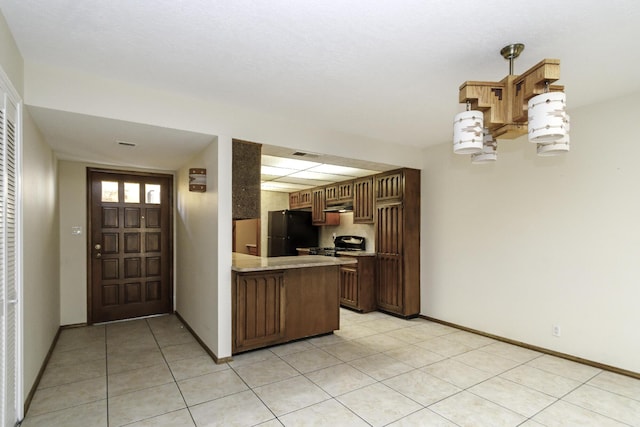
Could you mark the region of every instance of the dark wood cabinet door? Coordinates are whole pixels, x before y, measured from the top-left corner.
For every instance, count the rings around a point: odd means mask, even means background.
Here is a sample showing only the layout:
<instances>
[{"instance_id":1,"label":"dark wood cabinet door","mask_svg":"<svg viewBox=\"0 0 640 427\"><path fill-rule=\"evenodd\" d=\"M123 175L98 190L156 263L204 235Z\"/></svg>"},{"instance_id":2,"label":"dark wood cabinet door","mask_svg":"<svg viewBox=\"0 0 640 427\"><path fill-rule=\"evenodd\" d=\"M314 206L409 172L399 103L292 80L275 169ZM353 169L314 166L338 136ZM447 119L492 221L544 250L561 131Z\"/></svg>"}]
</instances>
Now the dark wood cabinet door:
<instances>
[{"instance_id":1,"label":"dark wood cabinet door","mask_svg":"<svg viewBox=\"0 0 640 427\"><path fill-rule=\"evenodd\" d=\"M289 193L289 209L294 210L298 209L311 208L311 189L307 189L296 192Z\"/></svg>"},{"instance_id":2,"label":"dark wood cabinet door","mask_svg":"<svg viewBox=\"0 0 640 427\"><path fill-rule=\"evenodd\" d=\"M353 223L374 223L374 188L372 176L367 178L354 181L353 186L353 199L354 203L353 208Z\"/></svg>"},{"instance_id":3,"label":"dark wood cabinet door","mask_svg":"<svg viewBox=\"0 0 640 427\"><path fill-rule=\"evenodd\" d=\"M404 193L404 186L403 171L397 171L395 172L376 176L376 186L375 190L376 194L376 200L378 203L396 201L402 200Z\"/></svg>"},{"instance_id":4,"label":"dark wood cabinet door","mask_svg":"<svg viewBox=\"0 0 640 427\"><path fill-rule=\"evenodd\" d=\"M377 248L376 271L376 299L378 308L403 315L404 311L404 301L403 264L403 205L399 203L378 206L376 210L376 242Z\"/></svg>"},{"instance_id":5,"label":"dark wood cabinet door","mask_svg":"<svg viewBox=\"0 0 640 427\"><path fill-rule=\"evenodd\" d=\"M376 279L377 277L376 296L377 304L379 308L402 315L404 315L404 292L402 280L402 256L395 254L378 254L376 261Z\"/></svg>"},{"instance_id":6,"label":"dark wood cabinet door","mask_svg":"<svg viewBox=\"0 0 640 427\"><path fill-rule=\"evenodd\" d=\"M357 266L353 267L348 265L340 267L340 304L357 309L359 306L359 292L358 271Z\"/></svg>"},{"instance_id":7,"label":"dark wood cabinet door","mask_svg":"<svg viewBox=\"0 0 640 427\"><path fill-rule=\"evenodd\" d=\"M236 275L234 286L234 338L235 338L233 351L241 351L260 347L281 341L285 335L285 306L284 274L281 270L274 272L267 272L240 274Z\"/></svg>"},{"instance_id":8,"label":"dark wood cabinet door","mask_svg":"<svg viewBox=\"0 0 640 427\"><path fill-rule=\"evenodd\" d=\"M326 213L324 210L326 209L325 188L317 188L312 190L312 223L315 225L324 225L326 220Z\"/></svg>"},{"instance_id":9,"label":"dark wood cabinet door","mask_svg":"<svg viewBox=\"0 0 640 427\"><path fill-rule=\"evenodd\" d=\"M325 187L325 200L327 204L338 202L339 199L338 186L337 184L333 185L332 185Z\"/></svg>"},{"instance_id":10,"label":"dark wood cabinet door","mask_svg":"<svg viewBox=\"0 0 640 427\"><path fill-rule=\"evenodd\" d=\"M353 184L352 180L347 182L337 183L337 193L338 201L343 202L353 201Z\"/></svg>"},{"instance_id":11,"label":"dark wood cabinet door","mask_svg":"<svg viewBox=\"0 0 640 427\"><path fill-rule=\"evenodd\" d=\"M403 254L403 234L404 230L403 213L403 206L401 203L389 204L391 205L378 206L376 210L377 214L376 223L376 241L377 253L388 254Z\"/></svg>"},{"instance_id":12,"label":"dark wood cabinet door","mask_svg":"<svg viewBox=\"0 0 640 427\"><path fill-rule=\"evenodd\" d=\"M312 193L311 189L307 189L305 190L301 190L299 193L299 201L298 208L311 208L312 204Z\"/></svg>"},{"instance_id":13,"label":"dark wood cabinet door","mask_svg":"<svg viewBox=\"0 0 640 427\"><path fill-rule=\"evenodd\" d=\"M298 209L300 205L300 200L299 202L300 197L300 193L298 192L292 192L294 193L289 193L289 209L293 210Z\"/></svg>"}]
</instances>

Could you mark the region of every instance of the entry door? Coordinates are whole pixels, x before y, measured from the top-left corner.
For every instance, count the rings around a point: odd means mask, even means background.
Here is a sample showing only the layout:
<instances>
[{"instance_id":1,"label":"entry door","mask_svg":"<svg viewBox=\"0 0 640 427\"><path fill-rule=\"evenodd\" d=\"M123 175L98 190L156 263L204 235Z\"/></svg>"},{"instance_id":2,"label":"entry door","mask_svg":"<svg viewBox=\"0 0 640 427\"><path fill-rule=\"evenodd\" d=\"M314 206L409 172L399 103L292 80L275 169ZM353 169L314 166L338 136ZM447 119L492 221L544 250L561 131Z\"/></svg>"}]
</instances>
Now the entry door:
<instances>
[{"instance_id":1,"label":"entry door","mask_svg":"<svg viewBox=\"0 0 640 427\"><path fill-rule=\"evenodd\" d=\"M117 320L171 312L173 307L172 270L172 179L171 175L124 173L94 169L88 169L90 224L89 254L90 278L89 289L90 323Z\"/></svg>"}]
</instances>

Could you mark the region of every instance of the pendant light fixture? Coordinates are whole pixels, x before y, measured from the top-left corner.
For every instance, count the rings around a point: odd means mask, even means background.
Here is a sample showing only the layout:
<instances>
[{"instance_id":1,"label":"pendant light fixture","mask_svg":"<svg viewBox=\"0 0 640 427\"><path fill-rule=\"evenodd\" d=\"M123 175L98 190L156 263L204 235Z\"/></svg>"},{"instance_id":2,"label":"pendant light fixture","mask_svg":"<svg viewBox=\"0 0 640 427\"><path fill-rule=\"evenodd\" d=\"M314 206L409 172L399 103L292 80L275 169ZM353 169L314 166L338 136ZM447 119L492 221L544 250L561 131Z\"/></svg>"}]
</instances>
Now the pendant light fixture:
<instances>
[{"instance_id":1,"label":"pendant light fixture","mask_svg":"<svg viewBox=\"0 0 640 427\"><path fill-rule=\"evenodd\" d=\"M483 128L483 147L481 151L477 153L471 154L471 159L473 164L489 163L497 160L497 141L493 137L490 132L488 128Z\"/></svg>"},{"instance_id":2,"label":"pendant light fixture","mask_svg":"<svg viewBox=\"0 0 640 427\"><path fill-rule=\"evenodd\" d=\"M517 43L506 46L499 53L509 61L509 74L499 82L467 81L459 87L459 102L467 104L467 111L457 114L454 120L454 154L472 154L472 163L483 163L497 160L497 139L514 139L528 133L529 141L537 144L537 153L541 156L551 156L569 152L569 117L566 112L566 97L563 86L551 84L559 79L560 61L556 59L544 59L521 75L514 75L514 60L524 51L524 44ZM483 137L478 128L485 129ZM479 137L482 142L477 141Z\"/></svg>"},{"instance_id":3,"label":"pendant light fixture","mask_svg":"<svg viewBox=\"0 0 640 427\"><path fill-rule=\"evenodd\" d=\"M457 114L454 119L454 131L453 152L459 154L471 154L481 152L483 148L483 112L476 110L471 110L469 102L467 104L467 111Z\"/></svg>"}]
</instances>

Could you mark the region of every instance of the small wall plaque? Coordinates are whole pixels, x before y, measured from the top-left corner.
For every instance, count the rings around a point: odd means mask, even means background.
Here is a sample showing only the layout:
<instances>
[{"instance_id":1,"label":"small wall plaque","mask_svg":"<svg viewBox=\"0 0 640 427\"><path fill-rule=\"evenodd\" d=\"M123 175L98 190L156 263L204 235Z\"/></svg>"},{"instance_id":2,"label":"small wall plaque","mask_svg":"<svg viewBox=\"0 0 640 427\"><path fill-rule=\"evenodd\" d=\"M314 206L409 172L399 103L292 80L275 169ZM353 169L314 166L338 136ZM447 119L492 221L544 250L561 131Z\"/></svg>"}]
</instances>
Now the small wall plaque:
<instances>
[{"instance_id":1,"label":"small wall plaque","mask_svg":"<svg viewBox=\"0 0 640 427\"><path fill-rule=\"evenodd\" d=\"M206 192L206 169L202 168L193 168L189 170L189 191L194 192Z\"/></svg>"}]
</instances>

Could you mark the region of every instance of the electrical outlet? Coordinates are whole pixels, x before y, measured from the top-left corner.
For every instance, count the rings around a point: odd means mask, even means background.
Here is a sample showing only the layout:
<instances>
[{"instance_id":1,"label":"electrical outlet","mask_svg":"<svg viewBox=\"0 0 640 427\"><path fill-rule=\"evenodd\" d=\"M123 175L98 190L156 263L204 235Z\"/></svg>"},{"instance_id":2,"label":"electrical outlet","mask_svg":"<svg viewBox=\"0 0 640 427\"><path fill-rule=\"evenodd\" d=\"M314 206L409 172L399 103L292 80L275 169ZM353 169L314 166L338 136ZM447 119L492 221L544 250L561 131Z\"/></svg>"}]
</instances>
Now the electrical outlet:
<instances>
[{"instance_id":1,"label":"electrical outlet","mask_svg":"<svg viewBox=\"0 0 640 427\"><path fill-rule=\"evenodd\" d=\"M561 330L560 325L553 325L552 330L552 332L553 336L558 337L562 336L561 335Z\"/></svg>"}]
</instances>

